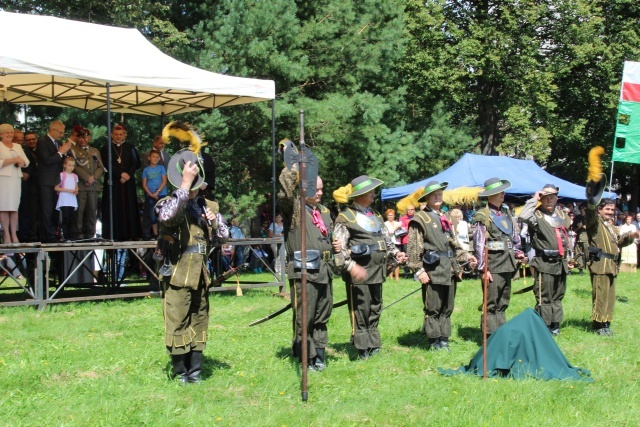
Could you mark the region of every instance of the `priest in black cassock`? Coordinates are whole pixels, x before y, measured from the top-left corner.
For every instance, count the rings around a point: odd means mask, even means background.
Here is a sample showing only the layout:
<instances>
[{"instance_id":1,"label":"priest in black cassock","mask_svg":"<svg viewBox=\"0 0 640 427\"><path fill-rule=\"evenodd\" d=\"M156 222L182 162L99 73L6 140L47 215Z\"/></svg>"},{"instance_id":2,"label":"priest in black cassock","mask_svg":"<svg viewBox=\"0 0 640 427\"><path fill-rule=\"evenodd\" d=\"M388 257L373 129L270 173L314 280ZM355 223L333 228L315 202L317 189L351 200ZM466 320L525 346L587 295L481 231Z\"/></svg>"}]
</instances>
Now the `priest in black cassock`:
<instances>
[{"instance_id":1,"label":"priest in black cassock","mask_svg":"<svg viewBox=\"0 0 640 427\"><path fill-rule=\"evenodd\" d=\"M116 241L136 240L142 238L142 230L136 192L135 172L140 166L140 158L134 147L125 141L125 130L122 126L118 125L112 129L112 144L106 144L101 149L101 155L106 168L112 171L113 179L107 171L103 189L102 218L103 223L102 230L102 236L107 239L112 238ZM113 201L110 201L108 181L112 180ZM113 213L113 235L111 235L110 212L110 206ZM111 150L111 168L109 168L109 150Z\"/></svg>"}]
</instances>

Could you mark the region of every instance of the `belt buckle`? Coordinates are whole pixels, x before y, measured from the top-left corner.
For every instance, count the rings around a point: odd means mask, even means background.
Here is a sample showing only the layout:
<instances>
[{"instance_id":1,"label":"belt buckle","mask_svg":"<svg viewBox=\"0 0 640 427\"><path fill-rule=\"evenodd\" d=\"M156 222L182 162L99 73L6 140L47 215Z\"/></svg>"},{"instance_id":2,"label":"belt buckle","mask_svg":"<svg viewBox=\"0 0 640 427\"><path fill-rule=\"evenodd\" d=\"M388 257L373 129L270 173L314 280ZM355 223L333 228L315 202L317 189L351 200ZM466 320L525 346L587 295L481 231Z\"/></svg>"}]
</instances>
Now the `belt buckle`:
<instances>
[{"instance_id":1,"label":"belt buckle","mask_svg":"<svg viewBox=\"0 0 640 427\"><path fill-rule=\"evenodd\" d=\"M329 251L325 251L323 252L322 253L322 260L327 262L331 260L331 252Z\"/></svg>"},{"instance_id":2,"label":"belt buckle","mask_svg":"<svg viewBox=\"0 0 640 427\"><path fill-rule=\"evenodd\" d=\"M512 249L513 247L513 245L511 241L507 242L506 241L506 246L508 249Z\"/></svg>"},{"instance_id":3,"label":"belt buckle","mask_svg":"<svg viewBox=\"0 0 640 427\"><path fill-rule=\"evenodd\" d=\"M198 242L197 244L198 248L198 254L206 254L206 243L202 243Z\"/></svg>"},{"instance_id":4,"label":"belt buckle","mask_svg":"<svg viewBox=\"0 0 640 427\"><path fill-rule=\"evenodd\" d=\"M385 241L381 240L379 241L377 241L379 251L386 251L386 246Z\"/></svg>"}]
</instances>

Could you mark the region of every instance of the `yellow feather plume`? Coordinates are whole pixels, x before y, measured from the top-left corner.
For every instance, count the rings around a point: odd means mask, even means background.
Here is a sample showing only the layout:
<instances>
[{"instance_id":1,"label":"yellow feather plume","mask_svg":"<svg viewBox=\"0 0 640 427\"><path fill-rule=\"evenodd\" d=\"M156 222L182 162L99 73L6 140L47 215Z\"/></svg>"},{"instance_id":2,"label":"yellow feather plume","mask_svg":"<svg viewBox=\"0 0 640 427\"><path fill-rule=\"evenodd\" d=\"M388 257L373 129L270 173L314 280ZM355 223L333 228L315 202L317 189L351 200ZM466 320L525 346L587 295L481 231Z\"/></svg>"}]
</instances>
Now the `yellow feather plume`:
<instances>
[{"instance_id":1,"label":"yellow feather plume","mask_svg":"<svg viewBox=\"0 0 640 427\"><path fill-rule=\"evenodd\" d=\"M451 205L457 205L455 204L465 205L470 204L474 202L479 202L478 193L484 189L480 187L460 187L455 189L449 190L445 190L443 194L443 200L446 204Z\"/></svg>"},{"instance_id":2,"label":"yellow feather plume","mask_svg":"<svg viewBox=\"0 0 640 427\"><path fill-rule=\"evenodd\" d=\"M594 182L598 182L603 178L602 169L602 165L601 158L605 151L603 147L599 146L595 146L589 151L588 158L589 167L588 168L588 175L587 182L591 181Z\"/></svg>"},{"instance_id":3,"label":"yellow feather plume","mask_svg":"<svg viewBox=\"0 0 640 427\"><path fill-rule=\"evenodd\" d=\"M343 204L347 204L349 200L349 195L353 192L353 188L351 184L347 184L347 185L339 188L333 192L333 197L336 202Z\"/></svg>"},{"instance_id":4,"label":"yellow feather plume","mask_svg":"<svg viewBox=\"0 0 640 427\"><path fill-rule=\"evenodd\" d=\"M408 206L413 206L417 208L420 206L419 200L425 193L424 187L420 187L412 193L397 202L396 206L399 213L404 214Z\"/></svg>"},{"instance_id":5,"label":"yellow feather plume","mask_svg":"<svg viewBox=\"0 0 640 427\"><path fill-rule=\"evenodd\" d=\"M162 138L165 143L169 143L171 136L183 142L189 142L189 149L197 155L199 152L202 145L204 145L200 137L190 125L186 123L176 121L172 121L165 126L162 132Z\"/></svg>"}]
</instances>

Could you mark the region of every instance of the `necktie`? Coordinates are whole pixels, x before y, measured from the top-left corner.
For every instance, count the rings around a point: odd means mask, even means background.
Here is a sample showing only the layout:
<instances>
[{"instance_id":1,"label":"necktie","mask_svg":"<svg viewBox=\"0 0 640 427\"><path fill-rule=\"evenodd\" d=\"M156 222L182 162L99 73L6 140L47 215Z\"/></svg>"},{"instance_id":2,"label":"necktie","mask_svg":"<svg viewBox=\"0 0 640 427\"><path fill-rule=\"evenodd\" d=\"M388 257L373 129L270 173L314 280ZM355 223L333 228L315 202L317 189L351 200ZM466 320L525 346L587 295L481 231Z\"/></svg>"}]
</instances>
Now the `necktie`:
<instances>
[{"instance_id":1,"label":"necktie","mask_svg":"<svg viewBox=\"0 0 640 427\"><path fill-rule=\"evenodd\" d=\"M56 150L58 150L59 146L58 147L58 142L57 140L53 140L54 145Z\"/></svg>"},{"instance_id":2,"label":"necktie","mask_svg":"<svg viewBox=\"0 0 640 427\"><path fill-rule=\"evenodd\" d=\"M312 214L312 219L313 223L319 230L323 236L327 236L327 229L322 218L320 213L317 209L313 209Z\"/></svg>"},{"instance_id":3,"label":"necktie","mask_svg":"<svg viewBox=\"0 0 640 427\"><path fill-rule=\"evenodd\" d=\"M562 240L561 232L561 228L555 228L554 231L555 231L558 249L558 255L561 257L565 256L564 255L564 248Z\"/></svg>"}]
</instances>

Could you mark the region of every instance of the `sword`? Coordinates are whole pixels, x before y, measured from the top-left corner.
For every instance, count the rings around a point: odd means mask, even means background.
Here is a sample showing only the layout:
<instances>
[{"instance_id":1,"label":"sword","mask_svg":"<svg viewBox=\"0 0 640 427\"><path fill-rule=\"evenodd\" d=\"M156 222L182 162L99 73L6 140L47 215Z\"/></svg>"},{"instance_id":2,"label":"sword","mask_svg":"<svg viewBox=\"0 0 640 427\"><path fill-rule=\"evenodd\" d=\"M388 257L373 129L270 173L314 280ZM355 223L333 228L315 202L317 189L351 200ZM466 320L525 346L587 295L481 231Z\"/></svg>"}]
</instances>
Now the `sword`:
<instances>
[{"instance_id":1,"label":"sword","mask_svg":"<svg viewBox=\"0 0 640 427\"><path fill-rule=\"evenodd\" d=\"M524 294L525 293L533 290L534 286L535 285L532 285L528 286L519 290L513 292L514 295Z\"/></svg>"},{"instance_id":2,"label":"sword","mask_svg":"<svg viewBox=\"0 0 640 427\"><path fill-rule=\"evenodd\" d=\"M291 302L284 307L268 315L249 324L249 327L257 325L267 321L276 317L284 313L293 307ZM332 308L337 308L347 304L347 299L334 304Z\"/></svg>"},{"instance_id":3,"label":"sword","mask_svg":"<svg viewBox=\"0 0 640 427\"><path fill-rule=\"evenodd\" d=\"M420 287L410 292L410 293L391 303L382 308L381 312L382 311L388 308L401 301L419 291L422 289L422 284Z\"/></svg>"},{"instance_id":4,"label":"sword","mask_svg":"<svg viewBox=\"0 0 640 427\"><path fill-rule=\"evenodd\" d=\"M231 268L218 277L212 282L210 286L215 286L219 285L232 276L237 273L241 270L245 269L249 264L247 263L243 263L243 264L235 268Z\"/></svg>"}]
</instances>

